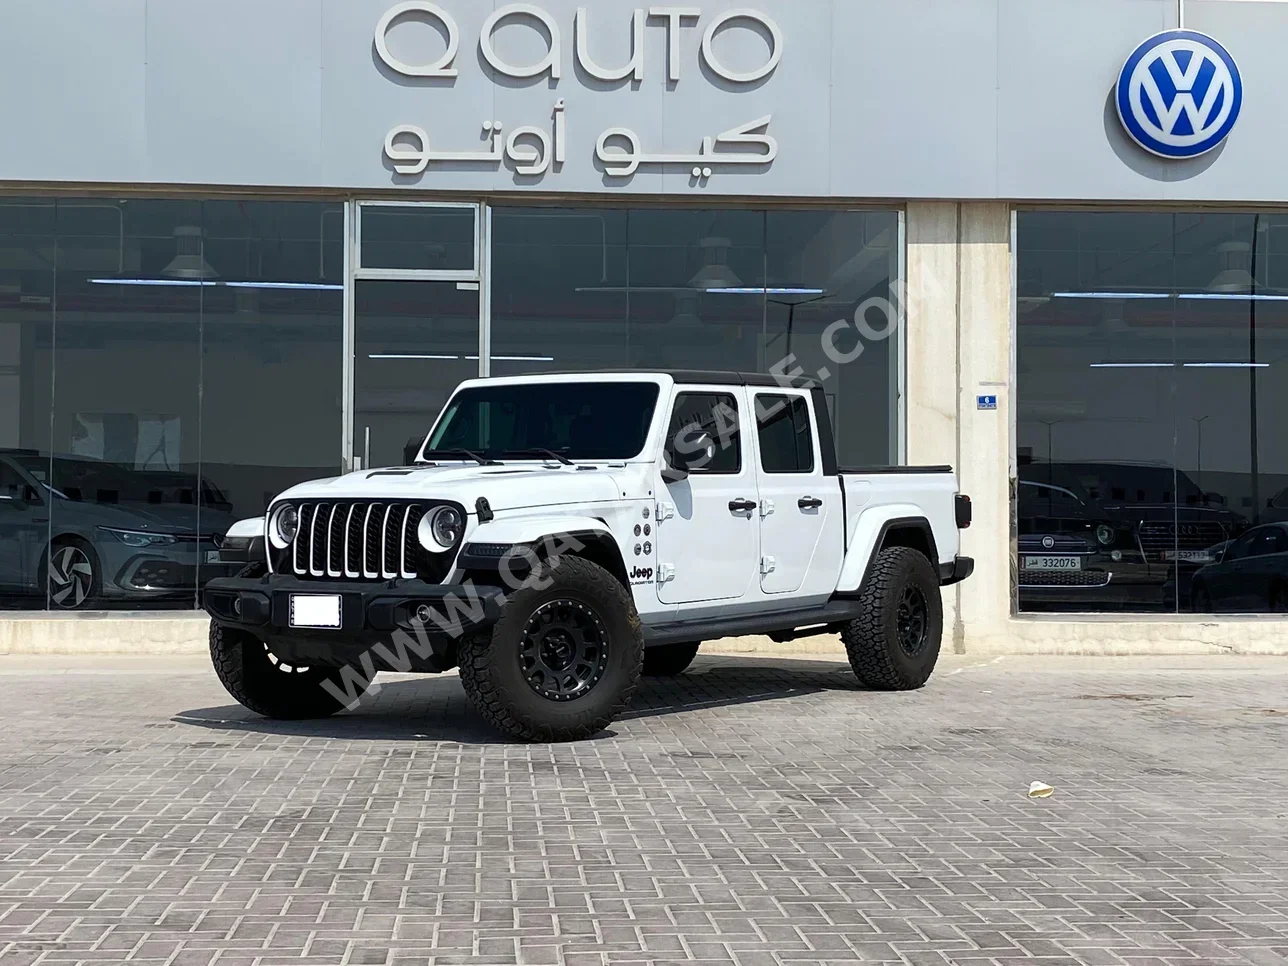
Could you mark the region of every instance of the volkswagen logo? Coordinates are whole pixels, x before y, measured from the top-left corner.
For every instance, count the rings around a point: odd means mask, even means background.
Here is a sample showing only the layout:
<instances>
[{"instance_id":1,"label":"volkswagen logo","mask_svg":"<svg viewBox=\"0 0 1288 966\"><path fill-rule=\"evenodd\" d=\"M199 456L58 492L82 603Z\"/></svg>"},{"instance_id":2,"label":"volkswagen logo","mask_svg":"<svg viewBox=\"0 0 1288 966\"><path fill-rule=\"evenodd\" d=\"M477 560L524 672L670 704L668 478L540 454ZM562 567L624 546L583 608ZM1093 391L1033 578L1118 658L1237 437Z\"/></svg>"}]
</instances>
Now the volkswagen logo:
<instances>
[{"instance_id":1,"label":"volkswagen logo","mask_svg":"<svg viewBox=\"0 0 1288 966\"><path fill-rule=\"evenodd\" d=\"M1050 550L1054 548L1056 544L1054 537L1047 535L1042 538L1042 545L1044 549Z\"/></svg>"},{"instance_id":2,"label":"volkswagen logo","mask_svg":"<svg viewBox=\"0 0 1288 966\"><path fill-rule=\"evenodd\" d=\"M1243 94L1241 76L1232 56L1217 42L1205 34L1188 30L1171 30L1153 36L1137 47L1123 66L1117 83L1115 99L1120 120L1131 138L1145 150L1165 158L1180 159L1196 157L1217 147L1230 133L1240 113Z\"/></svg>"}]
</instances>

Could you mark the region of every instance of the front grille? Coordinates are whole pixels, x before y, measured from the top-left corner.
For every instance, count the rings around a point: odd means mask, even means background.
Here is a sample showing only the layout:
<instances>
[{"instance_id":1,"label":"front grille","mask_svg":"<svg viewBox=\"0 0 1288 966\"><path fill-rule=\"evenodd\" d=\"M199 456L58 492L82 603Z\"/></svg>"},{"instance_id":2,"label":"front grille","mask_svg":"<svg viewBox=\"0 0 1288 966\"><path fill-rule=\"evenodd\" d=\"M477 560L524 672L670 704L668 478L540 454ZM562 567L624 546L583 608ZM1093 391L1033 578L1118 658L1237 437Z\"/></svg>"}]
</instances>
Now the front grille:
<instances>
[{"instance_id":1,"label":"front grille","mask_svg":"<svg viewBox=\"0 0 1288 966\"><path fill-rule=\"evenodd\" d=\"M1027 571L1020 574L1019 587L1065 587L1098 588L1108 585L1112 579L1112 573L1097 571Z\"/></svg>"},{"instance_id":2,"label":"front grille","mask_svg":"<svg viewBox=\"0 0 1288 966\"><path fill-rule=\"evenodd\" d=\"M292 547L291 566L297 577L370 580L420 577L430 558L417 539L417 528L429 507L421 504L366 502L334 502L299 504L299 534Z\"/></svg>"},{"instance_id":3,"label":"front grille","mask_svg":"<svg viewBox=\"0 0 1288 966\"><path fill-rule=\"evenodd\" d=\"M1221 524L1214 522L1185 523L1141 522L1138 533L1142 552L1150 556L1172 551L1186 551L1205 550L1229 539L1229 534Z\"/></svg>"},{"instance_id":4,"label":"front grille","mask_svg":"<svg viewBox=\"0 0 1288 966\"><path fill-rule=\"evenodd\" d=\"M1022 534L1017 538L1020 551L1026 554L1086 554L1092 549L1088 541L1082 537L1063 534ZM1045 545L1048 540L1051 546Z\"/></svg>"}]
</instances>

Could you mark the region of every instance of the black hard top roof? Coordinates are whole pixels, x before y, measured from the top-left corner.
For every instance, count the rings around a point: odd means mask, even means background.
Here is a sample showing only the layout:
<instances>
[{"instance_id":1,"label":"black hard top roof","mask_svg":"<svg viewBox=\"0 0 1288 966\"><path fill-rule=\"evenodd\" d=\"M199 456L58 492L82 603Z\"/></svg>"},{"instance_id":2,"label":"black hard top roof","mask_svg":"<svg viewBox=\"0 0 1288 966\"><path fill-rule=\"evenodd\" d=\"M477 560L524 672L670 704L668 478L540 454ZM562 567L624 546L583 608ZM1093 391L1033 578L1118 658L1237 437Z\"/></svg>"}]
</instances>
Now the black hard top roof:
<instances>
[{"instance_id":1,"label":"black hard top roof","mask_svg":"<svg viewBox=\"0 0 1288 966\"><path fill-rule=\"evenodd\" d=\"M531 373L535 376L548 375L593 377L600 374L653 376L658 375L670 376L676 384L704 384L783 388L806 390L816 388L818 384L813 380L803 378L789 379L776 377L768 374L713 370L683 370L618 368L592 370Z\"/></svg>"}]
</instances>

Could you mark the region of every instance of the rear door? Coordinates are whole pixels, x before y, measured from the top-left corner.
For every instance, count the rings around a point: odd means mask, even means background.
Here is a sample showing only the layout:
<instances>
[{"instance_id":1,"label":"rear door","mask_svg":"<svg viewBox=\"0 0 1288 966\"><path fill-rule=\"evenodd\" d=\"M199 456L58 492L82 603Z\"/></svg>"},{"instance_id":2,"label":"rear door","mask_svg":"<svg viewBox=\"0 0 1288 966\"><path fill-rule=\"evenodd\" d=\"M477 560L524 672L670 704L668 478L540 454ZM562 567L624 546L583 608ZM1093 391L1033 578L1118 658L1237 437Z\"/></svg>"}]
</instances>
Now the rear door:
<instances>
[{"instance_id":1,"label":"rear door","mask_svg":"<svg viewBox=\"0 0 1288 966\"><path fill-rule=\"evenodd\" d=\"M666 604L683 604L743 598L753 588L757 569L759 535L756 520L757 494L754 462L746 446L747 397L743 389L686 387L675 395L665 445L668 451L695 438L699 433L707 433L716 444L709 459L682 481L668 482L659 475L657 527L655 537L658 564L670 578L659 583L659 599ZM646 533L641 556L647 566L649 546Z\"/></svg>"},{"instance_id":2,"label":"rear door","mask_svg":"<svg viewBox=\"0 0 1288 966\"><path fill-rule=\"evenodd\" d=\"M757 428L758 483L761 551L761 589L765 594L824 593L833 589L843 554L843 519L838 476L826 476L810 397L804 392L784 391L754 392L754 412ZM811 574L818 575L817 587L810 582Z\"/></svg>"}]
</instances>

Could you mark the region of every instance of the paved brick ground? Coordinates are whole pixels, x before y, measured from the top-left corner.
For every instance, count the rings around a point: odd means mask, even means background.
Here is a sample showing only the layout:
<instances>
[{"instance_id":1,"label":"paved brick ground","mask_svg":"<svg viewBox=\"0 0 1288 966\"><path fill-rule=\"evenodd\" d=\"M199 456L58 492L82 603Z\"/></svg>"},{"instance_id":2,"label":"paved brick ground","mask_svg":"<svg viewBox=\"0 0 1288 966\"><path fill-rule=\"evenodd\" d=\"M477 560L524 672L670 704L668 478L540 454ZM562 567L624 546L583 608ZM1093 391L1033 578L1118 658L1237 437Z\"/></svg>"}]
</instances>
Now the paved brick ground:
<instances>
[{"instance_id":1,"label":"paved brick ground","mask_svg":"<svg viewBox=\"0 0 1288 966\"><path fill-rule=\"evenodd\" d=\"M862 691L835 662L702 657L692 676L646 690L633 714L601 739L577 745L527 747L497 742L466 707L455 677L394 681L365 710L317 724L263 723L234 706L197 662L0 661L0 963L299 964L706 964L710 966L830 963L1269 964L1288 962L1288 661L1003 661L985 666L949 665L925 692L893 696ZM1030 802L1023 793L1035 777L1057 786L1055 798Z\"/></svg>"}]
</instances>

